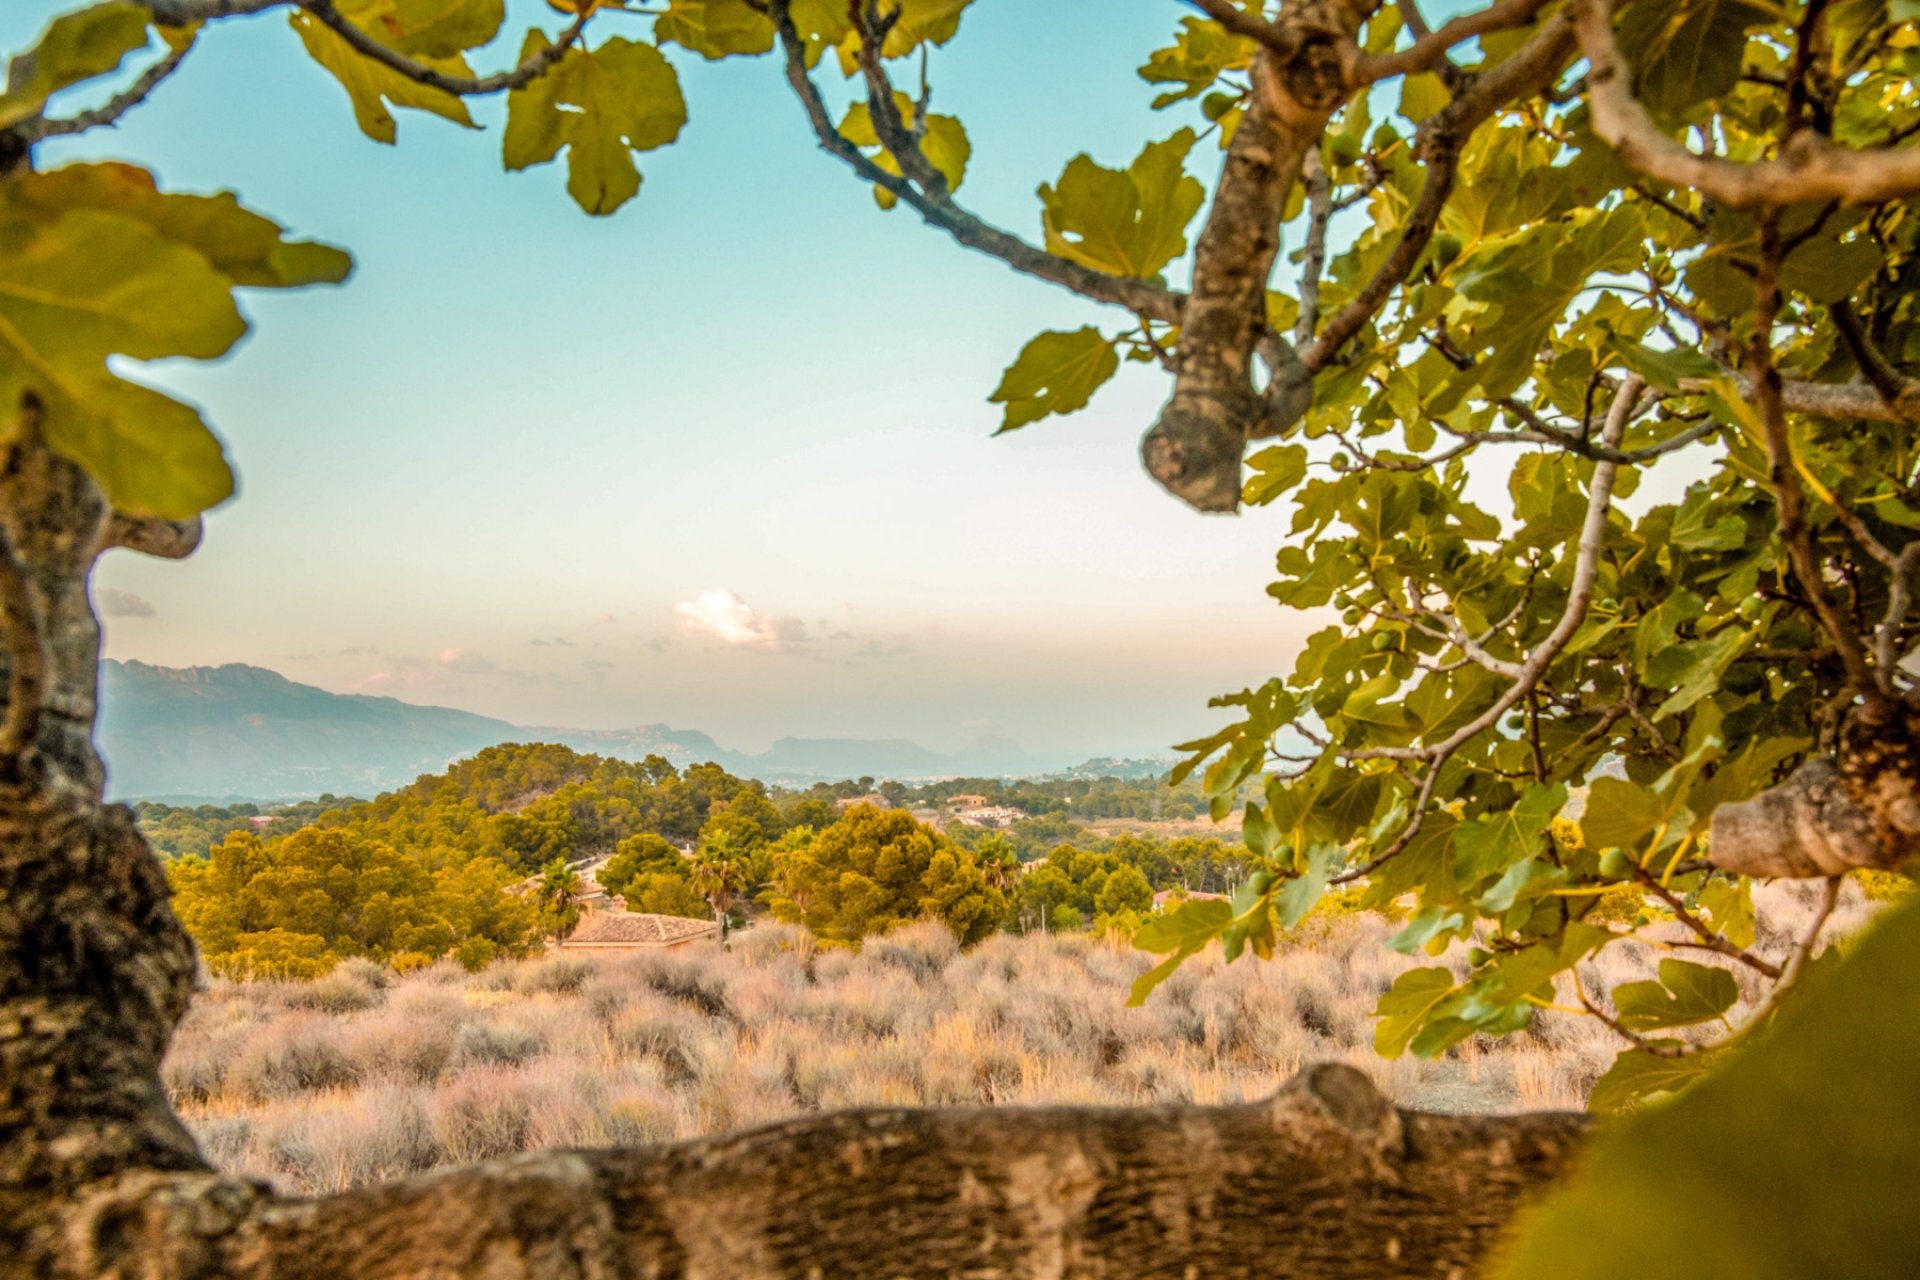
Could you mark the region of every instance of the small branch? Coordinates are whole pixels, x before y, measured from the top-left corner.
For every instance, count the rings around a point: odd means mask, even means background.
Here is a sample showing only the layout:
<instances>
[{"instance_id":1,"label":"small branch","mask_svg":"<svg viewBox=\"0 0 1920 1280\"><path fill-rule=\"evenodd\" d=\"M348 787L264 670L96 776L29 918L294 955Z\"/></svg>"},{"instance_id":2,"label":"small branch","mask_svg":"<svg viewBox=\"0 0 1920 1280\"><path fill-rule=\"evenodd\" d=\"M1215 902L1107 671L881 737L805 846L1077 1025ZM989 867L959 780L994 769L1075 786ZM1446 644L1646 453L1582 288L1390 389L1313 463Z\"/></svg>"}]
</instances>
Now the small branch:
<instances>
[{"instance_id":1,"label":"small branch","mask_svg":"<svg viewBox=\"0 0 1920 1280\"><path fill-rule=\"evenodd\" d=\"M1885 699L1886 692L1869 666L1858 632L1840 613L1831 596L1806 519L1805 495L1797 468L1773 358L1770 336L1778 305L1776 273L1785 253L1774 217L1762 217L1759 226L1761 254L1755 277L1756 330L1745 355L1769 458L1768 483L1775 495L1779 536L1788 553L1788 559L1813 610L1833 642L1850 684L1869 704Z\"/></svg>"},{"instance_id":2,"label":"small branch","mask_svg":"<svg viewBox=\"0 0 1920 1280\"><path fill-rule=\"evenodd\" d=\"M1875 673L1883 692L1891 696L1894 691L1893 681L1901 655L1898 651L1898 643L1911 603L1912 580L1920 564L1920 540L1904 547L1891 566L1888 602L1882 621L1876 634L1874 648Z\"/></svg>"},{"instance_id":3,"label":"small branch","mask_svg":"<svg viewBox=\"0 0 1920 1280\"><path fill-rule=\"evenodd\" d=\"M1457 144L1450 139L1435 142L1426 160L1425 179L1418 199L1400 224L1398 240L1386 260L1355 297L1330 318L1320 333L1298 351L1300 359L1309 372L1316 373L1329 365L1345 345L1369 323L1391 295L1413 271L1425 251L1452 191L1457 167Z\"/></svg>"},{"instance_id":4,"label":"small branch","mask_svg":"<svg viewBox=\"0 0 1920 1280\"><path fill-rule=\"evenodd\" d=\"M29 143L49 138L74 135L96 128L114 125L128 112L142 104L159 85L176 71L193 47L191 42L170 52L140 75L129 87L98 108L63 119L38 118L23 125L21 131Z\"/></svg>"},{"instance_id":5,"label":"small branch","mask_svg":"<svg viewBox=\"0 0 1920 1280\"><path fill-rule=\"evenodd\" d=\"M1318 320L1320 286L1326 255L1328 225L1332 216L1331 183L1318 149L1309 149L1303 160L1301 174L1306 193L1309 218L1299 289L1299 314L1295 328L1294 340L1296 347L1305 347L1312 339Z\"/></svg>"},{"instance_id":6,"label":"small branch","mask_svg":"<svg viewBox=\"0 0 1920 1280\"><path fill-rule=\"evenodd\" d=\"M1679 897L1643 871L1636 874L1635 882L1660 900L1674 915L1676 919L1701 939L1698 947L1734 959L1766 977L1778 981L1783 971L1777 966L1728 941L1690 911Z\"/></svg>"},{"instance_id":7,"label":"small branch","mask_svg":"<svg viewBox=\"0 0 1920 1280\"><path fill-rule=\"evenodd\" d=\"M1606 0L1577 0L1573 8L1579 41L1591 67L1588 89L1594 132L1614 147L1629 166L1672 187L1694 189L1725 206L1749 211L1827 199L1858 205L1904 199L1920 193L1920 148L1860 150L1838 147L1810 128L1793 131L1782 141L1775 158L1746 164L1696 154L1660 129L1632 93L1630 72L1616 44Z\"/></svg>"},{"instance_id":8,"label":"small branch","mask_svg":"<svg viewBox=\"0 0 1920 1280\"><path fill-rule=\"evenodd\" d=\"M1342 885L1364 878L1401 854L1417 836L1422 828L1444 760L1428 764L1416 793L1410 819L1397 838L1381 853L1360 866L1330 878L1329 884Z\"/></svg>"},{"instance_id":9,"label":"small branch","mask_svg":"<svg viewBox=\"0 0 1920 1280\"><path fill-rule=\"evenodd\" d=\"M1573 29L1564 12L1555 14L1513 55L1477 78L1445 108L1422 125L1414 150L1428 168L1420 196L1401 224L1401 235L1386 262L1299 356L1309 373L1318 373L1333 362L1347 342L1360 332L1417 266L1452 191L1460 151L1480 125L1504 104L1545 91L1557 78L1575 47Z\"/></svg>"},{"instance_id":10,"label":"small branch","mask_svg":"<svg viewBox=\"0 0 1920 1280\"><path fill-rule=\"evenodd\" d=\"M1436 419L1436 425L1470 445L1519 443L1553 445L1581 457L1630 465L1640 465L1693 444L1720 429L1719 423L1710 419L1693 425L1670 439L1636 449L1612 449L1602 442L1584 441L1575 433L1560 430L1544 423L1528 430L1459 432Z\"/></svg>"},{"instance_id":11,"label":"small branch","mask_svg":"<svg viewBox=\"0 0 1920 1280\"><path fill-rule=\"evenodd\" d=\"M1428 761L1436 766L1492 724L1531 692L1583 623L1591 600L1605 541L1606 529L1618 464L1610 460L1596 463L1566 605L1550 634L1522 663L1517 677L1488 709L1440 743L1418 748L1375 748L1347 753L1348 760L1387 759ZM1603 427L1602 444L1616 449L1646 386L1636 374L1625 377Z\"/></svg>"},{"instance_id":12,"label":"small branch","mask_svg":"<svg viewBox=\"0 0 1920 1280\"><path fill-rule=\"evenodd\" d=\"M1500 0L1486 9L1454 18L1430 33L1416 35L1415 42L1409 48L1382 55L1362 55L1354 69L1360 83L1372 83L1386 78L1429 70L1442 61L1454 46L1484 34L1526 25L1545 6L1546 0Z\"/></svg>"},{"instance_id":13,"label":"small branch","mask_svg":"<svg viewBox=\"0 0 1920 1280\"><path fill-rule=\"evenodd\" d=\"M156 517L135 517L116 512L112 517L103 540L102 549L122 548L164 559L184 559L199 546L203 531L202 521L198 517L183 521L164 520Z\"/></svg>"},{"instance_id":14,"label":"small branch","mask_svg":"<svg viewBox=\"0 0 1920 1280\"><path fill-rule=\"evenodd\" d=\"M302 0L300 7L362 55L385 66L412 81L458 97L492 95L525 87L557 63L579 40L596 9L583 6L577 17L553 43L537 51L511 70L482 78L451 76L427 67L384 45L338 13L331 0Z\"/></svg>"},{"instance_id":15,"label":"small branch","mask_svg":"<svg viewBox=\"0 0 1920 1280\"><path fill-rule=\"evenodd\" d=\"M1862 374L1890 406L1914 399L1920 392L1920 383L1902 374L1887 358L1871 338L1850 301L1843 299L1829 307L1829 313Z\"/></svg>"},{"instance_id":16,"label":"small branch","mask_svg":"<svg viewBox=\"0 0 1920 1280\"><path fill-rule=\"evenodd\" d=\"M1291 55L1295 50L1284 32L1276 25L1255 14L1247 12L1231 0L1185 0L1190 4L1204 12L1210 19L1229 31L1255 41L1280 53Z\"/></svg>"},{"instance_id":17,"label":"small branch","mask_svg":"<svg viewBox=\"0 0 1920 1280\"><path fill-rule=\"evenodd\" d=\"M853 0L851 8L860 44L858 60L868 87L868 112L878 140L908 180L918 185L934 201L944 200L950 194L947 180L928 160L912 127L903 120L896 101L894 87L882 64L881 51L886 34L873 10L873 0Z\"/></svg>"},{"instance_id":18,"label":"small branch","mask_svg":"<svg viewBox=\"0 0 1920 1280\"><path fill-rule=\"evenodd\" d=\"M981 220L948 197L935 199L903 179L880 168L837 131L808 68L804 46L792 21L787 0L773 0L768 9L784 52L787 80L800 102L821 148L850 168L860 178L889 191L931 225L945 231L958 243L997 258L1014 270L1063 287L1093 301L1117 306L1168 324L1180 324L1186 297L1144 280L1108 275L1053 255Z\"/></svg>"}]
</instances>

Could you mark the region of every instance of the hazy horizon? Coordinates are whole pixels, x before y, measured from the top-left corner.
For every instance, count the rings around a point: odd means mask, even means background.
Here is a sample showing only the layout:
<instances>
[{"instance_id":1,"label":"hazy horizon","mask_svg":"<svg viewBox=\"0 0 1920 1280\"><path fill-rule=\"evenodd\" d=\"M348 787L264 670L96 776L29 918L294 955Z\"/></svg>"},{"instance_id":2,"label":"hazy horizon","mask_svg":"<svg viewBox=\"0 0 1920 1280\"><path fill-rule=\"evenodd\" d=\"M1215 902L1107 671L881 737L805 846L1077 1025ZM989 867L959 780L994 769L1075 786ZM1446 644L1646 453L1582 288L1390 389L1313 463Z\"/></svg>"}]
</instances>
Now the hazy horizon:
<instances>
[{"instance_id":1,"label":"hazy horizon","mask_svg":"<svg viewBox=\"0 0 1920 1280\"><path fill-rule=\"evenodd\" d=\"M1167 389L1159 370L1129 367L1084 412L990 441L999 413L985 399L1024 342L1041 330L1125 320L960 248L904 213L881 214L864 187L815 147L777 67L767 59L709 64L675 49L692 117L678 145L642 157L643 192L611 220L581 216L553 167L501 174L498 101L475 104L480 135L402 112L397 149L361 137L341 92L272 15L220 24L192 55L195 65L108 135L44 148L45 163L101 155L149 164L174 191L239 190L250 206L356 253L358 272L344 288L244 300L258 328L240 354L213 367L177 363L139 371L205 406L241 477L241 497L211 515L204 549L180 565L110 555L96 579L109 655L177 666L248 662L333 691L389 694L525 723L603 729L664 722L752 751L781 736L904 737L944 751L991 733L1044 753L1157 752L1219 724L1205 699L1283 672L1311 624L1263 595L1288 512L1209 520L1178 506L1139 471L1134 446ZM1040 235L1035 190L1082 150L1115 167L1175 124L1148 111L1153 90L1126 71L1168 40L1185 8L1168 0L1064 0L1041 8L982 0L932 63L935 107L965 119L974 149L963 200L1024 237ZM31 0L0 16L0 35L23 44L63 5ZM545 6L514 1L504 37L475 62L503 63L527 21L559 22ZM1209 182L1219 154L1205 143L1192 165ZM1048 57L1072 40L1086 57Z\"/></svg>"}]
</instances>

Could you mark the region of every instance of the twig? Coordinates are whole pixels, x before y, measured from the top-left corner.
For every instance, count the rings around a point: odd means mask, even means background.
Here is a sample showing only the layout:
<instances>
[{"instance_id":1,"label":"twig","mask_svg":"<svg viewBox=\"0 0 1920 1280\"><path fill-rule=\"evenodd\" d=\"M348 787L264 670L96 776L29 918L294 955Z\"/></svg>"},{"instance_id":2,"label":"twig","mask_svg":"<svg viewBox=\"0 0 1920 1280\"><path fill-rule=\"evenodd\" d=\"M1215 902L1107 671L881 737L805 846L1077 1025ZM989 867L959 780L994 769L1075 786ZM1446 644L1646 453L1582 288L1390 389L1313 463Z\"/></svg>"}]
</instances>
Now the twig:
<instances>
[{"instance_id":1,"label":"twig","mask_svg":"<svg viewBox=\"0 0 1920 1280\"><path fill-rule=\"evenodd\" d=\"M1255 41L1284 54L1291 54L1294 50L1283 31L1274 24L1259 16L1242 9L1231 0L1185 0L1190 4L1204 12L1212 20L1229 31Z\"/></svg>"},{"instance_id":2,"label":"twig","mask_svg":"<svg viewBox=\"0 0 1920 1280\"><path fill-rule=\"evenodd\" d=\"M1489 708L1440 743L1418 748L1375 748L1347 753L1348 760L1384 759L1423 760L1437 765L1495 722L1532 690L1584 622L1597 578L1618 463L1603 460L1595 465L1587 511L1579 538L1574 569L1564 610L1549 635L1521 664L1517 677ZM1623 381L1604 425L1602 444L1615 449L1646 387L1638 375L1628 375Z\"/></svg>"},{"instance_id":3,"label":"twig","mask_svg":"<svg viewBox=\"0 0 1920 1280\"><path fill-rule=\"evenodd\" d=\"M1832 640L1850 683L1869 703L1884 702L1887 695L1868 663L1859 635L1838 610L1828 590L1806 518L1806 499L1797 467L1780 392L1780 380L1773 363L1771 333L1778 306L1776 274L1786 251L1779 237L1776 217L1759 218L1760 260L1755 275L1755 334L1747 345L1746 360L1769 459L1768 484L1775 494L1779 536L1787 551L1789 562L1817 618Z\"/></svg>"},{"instance_id":4,"label":"twig","mask_svg":"<svg viewBox=\"0 0 1920 1280\"><path fill-rule=\"evenodd\" d=\"M128 112L142 104L157 87L179 67L194 45L190 42L174 49L144 72L126 89L98 108L61 119L40 118L22 126L22 133L29 142L81 133L95 128L113 125Z\"/></svg>"},{"instance_id":5,"label":"twig","mask_svg":"<svg viewBox=\"0 0 1920 1280\"><path fill-rule=\"evenodd\" d=\"M1428 70L1443 60L1454 46L1484 34L1525 25L1545 6L1545 0L1499 0L1486 9L1454 18L1436 30L1417 37L1409 48L1382 55L1362 55L1357 62L1354 75L1362 83L1372 83L1386 78Z\"/></svg>"},{"instance_id":6,"label":"twig","mask_svg":"<svg viewBox=\"0 0 1920 1280\"><path fill-rule=\"evenodd\" d=\"M1891 405L1910 398L1920 389L1915 380L1902 374L1872 340L1849 299L1842 299L1829 307L1829 313L1862 374L1886 402Z\"/></svg>"},{"instance_id":7,"label":"twig","mask_svg":"<svg viewBox=\"0 0 1920 1280\"><path fill-rule=\"evenodd\" d=\"M301 0L300 7L359 53L413 81L458 97L491 95L522 88L546 72L579 41L596 8L583 6L574 21L568 25L554 42L533 53L511 70L483 78L451 76L423 65L377 41L338 13L331 0Z\"/></svg>"},{"instance_id":8,"label":"twig","mask_svg":"<svg viewBox=\"0 0 1920 1280\"><path fill-rule=\"evenodd\" d=\"M884 171L837 131L807 67L805 47L792 23L788 0L772 0L768 8L785 55L787 80L800 101L820 147L853 170L861 178L888 191L910 207L926 222L946 232L958 243L995 257L1016 271L1056 284L1092 300L1114 305L1168 324L1180 324L1186 296L1142 280L1107 275L1053 255L981 220L948 197L935 199L899 176Z\"/></svg>"},{"instance_id":9,"label":"twig","mask_svg":"<svg viewBox=\"0 0 1920 1280\"><path fill-rule=\"evenodd\" d=\"M1644 871L1637 871L1635 882L1661 900L1680 922L1700 938L1699 947L1731 958L1771 979L1780 979L1782 972L1781 968L1735 945L1716 932L1691 912L1680 898Z\"/></svg>"}]
</instances>

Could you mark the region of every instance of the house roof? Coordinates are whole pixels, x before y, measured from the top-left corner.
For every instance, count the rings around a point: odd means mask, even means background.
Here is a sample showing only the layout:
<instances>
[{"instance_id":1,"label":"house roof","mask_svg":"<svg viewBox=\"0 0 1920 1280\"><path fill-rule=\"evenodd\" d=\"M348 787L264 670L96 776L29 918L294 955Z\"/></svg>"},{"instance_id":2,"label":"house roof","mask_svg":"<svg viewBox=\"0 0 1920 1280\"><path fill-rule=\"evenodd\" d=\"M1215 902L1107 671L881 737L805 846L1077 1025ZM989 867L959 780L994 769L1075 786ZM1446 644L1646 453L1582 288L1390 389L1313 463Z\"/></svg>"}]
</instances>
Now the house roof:
<instances>
[{"instance_id":1,"label":"house roof","mask_svg":"<svg viewBox=\"0 0 1920 1280\"><path fill-rule=\"evenodd\" d=\"M671 943L717 933L717 925L712 922L668 915L606 911L594 911L584 915L578 926L564 941L568 944L658 944Z\"/></svg>"}]
</instances>

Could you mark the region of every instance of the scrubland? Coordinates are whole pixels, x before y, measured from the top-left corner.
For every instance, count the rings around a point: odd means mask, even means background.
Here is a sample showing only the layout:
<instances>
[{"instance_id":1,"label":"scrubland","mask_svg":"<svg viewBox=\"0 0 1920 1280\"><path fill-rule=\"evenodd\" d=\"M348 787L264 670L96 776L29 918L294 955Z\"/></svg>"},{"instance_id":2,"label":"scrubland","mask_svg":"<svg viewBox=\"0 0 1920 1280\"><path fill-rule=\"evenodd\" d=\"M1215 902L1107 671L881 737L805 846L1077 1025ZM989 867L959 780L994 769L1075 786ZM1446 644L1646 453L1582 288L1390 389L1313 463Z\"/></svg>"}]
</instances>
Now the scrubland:
<instances>
[{"instance_id":1,"label":"scrubland","mask_svg":"<svg viewBox=\"0 0 1920 1280\"><path fill-rule=\"evenodd\" d=\"M1361 1067L1401 1104L1456 1110L1579 1108L1620 1044L1593 1019L1547 1009L1515 1036L1467 1041L1437 1061L1379 1059L1372 1049L1371 1009L1401 970L1436 960L1401 956L1383 946L1394 926L1372 916L1345 916L1318 923L1268 961L1224 964L1217 952L1196 957L1137 1010L1124 1007L1129 985L1153 958L1081 935L997 936L966 952L938 925L918 924L852 950L821 948L801 929L766 923L736 934L729 950L711 943L670 953L604 957L558 954L466 972L448 961L403 975L357 960L309 983L216 982L198 996L164 1064L164 1083L208 1156L222 1171L267 1180L285 1192L321 1192L526 1149L645 1143L722 1133L835 1107L1240 1101L1268 1095L1307 1062L1341 1059ZM1780 952L1811 911L1811 900L1782 889L1769 899L1761 947ZM1596 988L1647 975L1663 952L1635 942L1608 949ZM1458 947L1440 961L1465 972Z\"/></svg>"}]
</instances>

